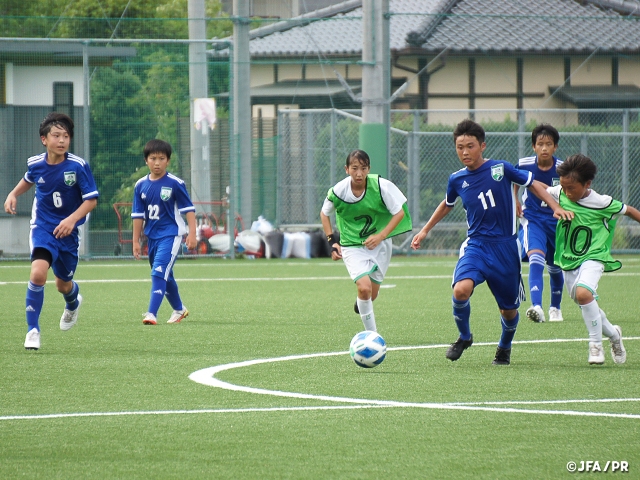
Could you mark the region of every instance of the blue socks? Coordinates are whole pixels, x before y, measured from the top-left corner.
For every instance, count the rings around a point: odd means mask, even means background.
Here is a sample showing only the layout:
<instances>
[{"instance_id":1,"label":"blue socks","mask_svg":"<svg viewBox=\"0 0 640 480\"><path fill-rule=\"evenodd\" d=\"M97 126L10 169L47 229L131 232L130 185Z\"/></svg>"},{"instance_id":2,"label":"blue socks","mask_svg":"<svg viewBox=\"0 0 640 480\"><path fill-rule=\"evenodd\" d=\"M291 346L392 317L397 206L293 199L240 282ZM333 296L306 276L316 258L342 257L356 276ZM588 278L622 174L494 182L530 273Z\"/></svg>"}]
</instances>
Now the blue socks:
<instances>
[{"instance_id":1,"label":"blue socks","mask_svg":"<svg viewBox=\"0 0 640 480\"><path fill-rule=\"evenodd\" d=\"M501 316L502 335L498 344L499 347L505 349L511 349L512 340L513 340L519 320L519 313L517 313L514 319L508 321Z\"/></svg>"},{"instance_id":2,"label":"blue socks","mask_svg":"<svg viewBox=\"0 0 640 480\"><path fill-rule=\"evenodd\" d=\"M563 290L564 282L564 277L563 272L558 266L554 265L548 265L547 267L550 277L551 301L551 307L554 307L560 309Z\"/></svg>"},{"instance_id":3,"label":"blue socks","mask_svg":"<svg viewBox=\"0 0 640 480\"><path fill-rule=\"evenodd\" d=\"M543 280L543 273L545 264L545 260L543 256L537 253L535 253L529 256L530 271L529 272L529 282L531 301L532 305L537 305L542 306Z\"/></svg>"},{"instance_id":4,"label":"blue socks","mask_svg":"<svg viewBox=\"0 0 640 480\"><path fill-rule=\"evenodd\" d=\"M469 300L459 301L452 297L453 315L462 340L468 340L471 338L470 325L469 319L471 310Z\"/></svg>"},{"instance_id":5,"label":"blue socks","mask_svg":"<svg viewBox=\"0 0 640 480\"><path fill-rule=\"evenodd\" d=\"M78 307L78 303L77 299L79 292L79 287L76 282L72 281L72 287L71 291L67 294L63 294L63 297L66 303L66 309L70 311L75 311Z\"/></svg>"},{"instance_id":6,"label":"blue socks","mask_svg":"<svg viewBox=\"0 0 640 480\"><path fill-rule=\"evenodd\" d=\"M29 281L26 296L26 319L28 327L28 330L35 328L39 331L39 317L42 309L44 298L44 286L38 286Z\"/></svg>"},{"instance_id":7,"label":"blue socks","mask_svg":"<svg viewBox=\"0 0 640 480\"><path fill-rule=\"evenodd\" d=\"M471 308L469 300L463 301L459 301L452 297L453 314L460 334L460 339L467 340L471 339L470 325L469 321ZM519 321L519 313L517 313L513 320L507 320L501 317L502 334L498 346L504 349L510 349Z\"/></svg>"},{"instance_id":8,"label":"blue socks","mask_svg":"<svg viewBox=\"0 0 640 480\"><path fill-rule=\"evenodd\" d=\"M180 311L184 308L179 294L178 287L177 283L172 274L166 283L166 290L165 295L167 299L173 310Z\"/></svg>"},{"instance_id":9,"label":"blue socks","mask_svg":"<svg viewBox=\"0 0 640 480\"><path fill-rule=\"evenodd\" d=\"M531 301L532 305L538 305L542 306L543 286L543 274L545 263L544 257L538 253L534 253L529 258L530 269L529 274L529 284ZM560 309L564 284L564 276L562 271L557 265L547 265L547 270L550 277L551 301L550 306Z\"/></svg>"},{"instance_id":10,"label":"blue socks","mask_svg":"<svg viewBox=\"0 0 640 480\"><path fill-rule=\"evenodd\" d=\"M167 283L163 278L158 276L152 275L151 277L152 283L151 290L149 307L148 312L156 316L166 292Z\"/></svg>"}]
</instances>

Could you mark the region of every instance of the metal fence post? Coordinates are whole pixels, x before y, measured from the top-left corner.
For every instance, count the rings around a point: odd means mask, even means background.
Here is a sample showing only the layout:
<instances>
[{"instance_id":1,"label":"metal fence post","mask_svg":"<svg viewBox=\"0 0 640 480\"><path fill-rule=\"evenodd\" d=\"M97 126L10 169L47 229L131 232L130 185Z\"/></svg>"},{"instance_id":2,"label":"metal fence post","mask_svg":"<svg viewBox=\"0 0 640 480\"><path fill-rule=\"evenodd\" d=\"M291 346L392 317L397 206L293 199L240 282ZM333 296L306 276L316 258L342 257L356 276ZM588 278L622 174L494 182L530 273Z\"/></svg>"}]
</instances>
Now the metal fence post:
<instances>
[{"instance_id":1,"label":"metal fence post","mask_svg":"<svg viewBox=\"0 0 640 480\"><path fill-rule=\"evenodd\" d=\"M629 203L629 109L624 109L622 117L622 200L623 203Z\"/></svg>"},{"instance_id":2,"label":"metal fence post","mask_svg":"<svg viewBox=\"0 0 640 480\"><path fill-rule=\"evenodd\" d=\"M337 133L336 128L337 125L336 110L332 108L331 111L330 122L330 131L331 129L330 138L330 185L332 186L336 184L336 163L337 159L336 144L336 137Z\"/></svg>"},{"instance_id":3,"label":"metal fence post","mask_svg":"<svg viewBox=\"0 0 640 480\"><path fill-rule=\"evenodd\" d=\"M314 223L314 219L316 215L317 206L315 200L316 196L315 187L315 179L314 156L315 139L313 130L313 121L316 115L310 114L304 116L306 127L306 140L305 170L306 172L305 183L306 215L306 222L309 224Z\"/></svg>"},{"instance_id":4,"label":"metal fence post","mask_svg":"<svg viewBox=\"0 0 640 480\"><path fill-rule=\"evenodd\" d=\"M526 115L525 110L519 108L518 113L518 135L517 139L518 143L518 157L522 159L525 155L525 147L526 125Z\"/></svg>"}]
</instances>

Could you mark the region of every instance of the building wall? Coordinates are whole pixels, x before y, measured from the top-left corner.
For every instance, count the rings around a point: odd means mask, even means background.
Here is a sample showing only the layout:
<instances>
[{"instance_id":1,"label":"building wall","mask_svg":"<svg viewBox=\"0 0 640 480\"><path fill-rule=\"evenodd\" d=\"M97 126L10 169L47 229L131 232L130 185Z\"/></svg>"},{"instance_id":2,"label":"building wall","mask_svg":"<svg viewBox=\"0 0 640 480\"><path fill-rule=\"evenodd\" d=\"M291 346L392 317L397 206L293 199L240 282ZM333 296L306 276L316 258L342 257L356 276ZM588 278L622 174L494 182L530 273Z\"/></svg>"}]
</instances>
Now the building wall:
<instances>
[{"instance_id":1,"label":"building wall","mask_svg":"<svg viewBox=\"0 0 640 480\"><path fill-rule=\"evenodd\" d=\"M595 56L587 60L587 56L571 57L571 86L590 85L611 85L612 72L611 67L611 57L599 57Z\"/></svg>"},{"instance_id":2,"label":"building wall","mask_svg":"<svg viewBox=\"0 0 640 480\"><path fill-rule=\"evenodd\" d=\"M258 65L252 65L250 68L250 86L252 87L271 84L275 82L274 75L274 65L269 65L260 64Z\"/></svg>"},{"instance_id":3,"label":"building wall","mask_svg":"<svg viewBox=\"0 0 640 480\"><path fill-rule=\"evenodd\" d=\"M530 109L576 108L575 106L551 95L550 88L563 85L565 81L564 60L563 56L531 55L523 58L523 92L527 94L540 94L541 96L523 98L523 107ZM428 109L469 109L469 57L451 57L446 60L445 66L430 77L428 87ZM476 57L475 90L476 94L517 94L517 59L513 57ZM573 56L570 61L572 77L570 82L571 86L590 85L611 85L612 75L612 62L609 56L595 56L587 60L587 56ZM361 67L351 64L347 66L306 65L305 76L306 80L321 79L335 79L334 69L346 78L356 80L361 78ZM619 62L619 85L632 84L640 86L640 60L636 58L620 57ZM479 109L513 109L518 107L517 97L507 98L475 98L475 107ZM252 86L274 83L273 66L257 65L252 67ZM278 68L278 80L293 80L302 78L302 65L280 64ZM392 66L392 78L397 79L412 79L415 74ZM419 82L417 78L412 80L404 95L416 96L419 92ZM400 58L400 64L416 70L419 60L415 57ZM453 98L434 98L433 95L461 95ZM396 105L408 106L409 102L400 101ZM268 116L269 109L263 108L263 115ZM430 115L431 120L439 117Z\"/></svg>"},{"instance_id":4,"label":"building wall","mask_svg":"<svg viewBox=\"0 0 640 480\"><path fill-rule=\"evenodd\" d=\"M84 83L82 67L72 67L44 66L40 67L30 66L12 66L6 70L7 78L7 91L6 100L7 105L24 106L54 106L53 91L53 82L73 82L73 98L74 106L83 106Z\"/></svg>"},{"instance_id":5,"label":"building wall","mask_svg":"<svg viewBox=\"0 0 640 480\"><path fill-rule=\"evenodd\" d=\"M640 86L640 57L634 57L636 58L624 57L619 59L619 85L635 85Z\"/></svg>"},{"instance_id":6,"label":"building wall","mask_svg":"<svg viewBox=\"0 0 640 480\"><path fill-rule=\"evenodd\" d=\"M476 65L475 70L476 74L475 89L476 93L517 93L517 82L516 59L505 57L482 57L476 59ZM515 104L515 99L510 99L512 105Z\"/></svg>"},{"instance_id":7,"label":"building wall","mask_svg":"<svg viewBox=\"0 0 640 480\"><path fill-rule=\"evenodd\" d=\"M447 59L446 66L431 76L429 83L429 94L440 94L457 93L461 94L468 93L468 81L469 77L468 62L466 58L458 57ZM431 109L431 102L437 99L429 99L429 105ZM465 100L465 104L464 108L468 108L468 101Z\"/></svg>"}]
</instances>

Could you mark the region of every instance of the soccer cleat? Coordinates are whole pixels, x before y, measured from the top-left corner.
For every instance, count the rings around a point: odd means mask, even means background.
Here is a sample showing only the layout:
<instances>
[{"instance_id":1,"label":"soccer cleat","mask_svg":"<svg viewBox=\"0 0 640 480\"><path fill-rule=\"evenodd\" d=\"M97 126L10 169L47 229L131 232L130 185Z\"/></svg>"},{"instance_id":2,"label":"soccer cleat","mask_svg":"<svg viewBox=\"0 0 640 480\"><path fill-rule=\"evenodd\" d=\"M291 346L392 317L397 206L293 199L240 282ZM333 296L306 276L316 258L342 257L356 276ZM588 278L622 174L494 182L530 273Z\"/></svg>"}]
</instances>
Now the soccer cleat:
<instances>
[{"instance_id":1,"label":"soccer cleat","mask_svg":"<svg viewBox=\"0 0 640 480\"><path fill-rule=\"evenodd\" d=\"M65 308L62 316L60 320L60 329L64 331L71 329L77 322L78 318L79 311L82 301L82 295L77 296L78 305L75 310L71 311Z\"/></svg>"},{"instance_id":2,"label":"soccer cleat","mask_svg":"<svg viewBox=\"0 0 640 480\"><path fill-rule=\"evenodd\" d=\"M563 318L562 313L560 309L555 307L550 307L549 312L549 322L559 322L563 321Z\"/></svg>"},{"instance_id":3,"label":"soccer cleat","mask_svg":"<svg viewBox=\"0 0 640 480\"><path fill-rule=\"evenodd\" d=\"M145 325L156 325L157 323L156 316L153 314L148 312L144 314L144 318L142 322Z\"/></svg>"},{"instance_id":4,"label":"soccer cleat","mask_svg":"<svg viewBox=\"0 0 640 480\"><path fill-rule=\"evenodd\" d=\"M617 324L612 327L618 332L619 336L619 340L615 341L610 338L611 354L612 358L615 364L622 364L626 362L626 350L623 346L621 329Z\"/></svg>"},{"instance_id":5,"label":"soccer cleat","mask_svg":"<svg viewBox=\"0 0 640 480\"><path fill-rule=\"evenodd\" d=\"M357 300L354 304L354 311L356 314L360 314L357 302Z\"/></svg>"},{"instance_id":6,"label":"soccer cleat","mask_svg":"<svg viewBox=\"0 0 640 480\"><path fill-rule=\"evenodd\" d=\"M170 318L167 322L168 323L178 323L189 315L189 312L187 308L183 306L183 309L178 311L179 310L174 310Z\"/></svg>"},{"instance_id":7,"label":"soccer cleat","mask_svg":"<svg viewBox=\"0 0 640 480\"><path fill-rule=\"evenodd\" d=\"M40 332L35 328L33 328L27 333L24 345L25 349L30 350L38 350L40 347Z\"/></svg>"},{"instance_id":8,"label":"soccer cleat","mask_svg":"<svg viewBox=\"0 0 640 480\"><path fill-rule=\"evenodd\" d=\"M545 322L545 318L544 313L541 306L535 305L528 308L526 312L526 317L532 321L537 323L541 323Z\"/></svg>"},{"instance_id":9,"label":"soccer cleat","mask_svg":"<svg viewBox=\"0 0 640 480\"><path fill-rule=\"evenodd\" d=\"M462 355L463 351L470 347L473 343L473 336L468 340L464 340L459 337L449 348L446 353L446 358L452 361L456 361Z\"/></svg>"},{"instance_id":10,"label":"soccer cleat","mask_svg":"<svg viewBox=\"0 0 640 480\"><path fill-rule=\"evenodd\" d=\"M588 363L594 365L592 364L600 365L604 364L604 360L605 360L603 347L601 342L589 342L589 352Z\"/></svg>"},{"instance_id":11,"label":"soccer cleat","mask_svg":"<svg viewBox=\"0 0 640 480\"><path fill-rule=\"evenodd\" d=\"M494 365L510 365L510 357L511 349L505 349L498 346L496 352L495 357L492 363Z\"/></svg>"}]
</instances>

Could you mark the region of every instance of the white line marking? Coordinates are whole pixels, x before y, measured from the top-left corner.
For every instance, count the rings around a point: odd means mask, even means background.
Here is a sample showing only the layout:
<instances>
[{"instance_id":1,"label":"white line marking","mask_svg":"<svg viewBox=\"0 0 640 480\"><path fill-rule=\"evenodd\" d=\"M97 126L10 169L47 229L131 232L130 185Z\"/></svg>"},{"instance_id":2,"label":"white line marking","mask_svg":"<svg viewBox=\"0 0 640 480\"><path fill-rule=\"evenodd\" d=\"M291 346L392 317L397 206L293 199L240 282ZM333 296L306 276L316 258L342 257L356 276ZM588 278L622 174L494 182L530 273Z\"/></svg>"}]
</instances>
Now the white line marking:
<instances>
[{"instance_id":1,"label":"white line marking","mask_svg":"<svg viewBox=\"0 0 640 480\"><path fill-rule=\"evenodd\" d=\"M191 414L216 413L235 413L297 411L332 410L357 409L374 408L392 408L392 406L368 405L354 405L336 406L333 405L329 406L289 407L242 408L234 409L210 409L188 410L171 410L149 411L96 412L76 413L45 414L0 416L0 421L68 418L89 417L132 416L141 415L168 415Z\"/></svg>"},{"instance_id":2,"label":"white line marking","mask_svg":"<svg viewBox=\"0 0 640 480\"><path fill-rule=\"evenodd\" d=\"M547 402L496 402L450 403L427 403L405 402L386 400L360 399L356 398L309 394L263 389L232 384L215 378L216 374L223 371L260 364L349 354L347 351L297 355L264 359L257 359L215 366L199 370L189 375L190 379L201 384L233 391L292 398L321 400L332 402L386 406L454 410L478 410L482 411L558 415L631 418L640 419L640 414L627 414L592 412L585 412L565 410L538 410L515 408L497 408L484 405L544 404ZM633 399L555 400L549 402L554 403L590 403L624 401L635 402L640 399ZM570 342L582 342L586 339L554 339L546 340L516 341L512 343L523 344ZM401 350L445 348L450 344L438 345L399 347L389 348L389 350ZM477 346L496 345L495 341L473 344ZM640 337L622 337L626 340L640 340Z\"/></svg>"},{"instance_id":3,"label":"white line marking","mask_svg":"<svg viewBox=\"0 0 640 480\"><path fill-rule=\"evenodd\" d=\"M525 401L459 402L443 403L423 403L362 399L307 394L261 389L236 385L213 378L217 372L259 364L329 356L346 355L347 351L297 355L265 359L257 359L205 368L192 373L189 378L198 383L230 390L269 395L344 403L349 405L328 405L300 407L233 408L221 409L175 410L142 411L90 412L10 415L0 416L0 421L56 419L63 418L102 417L150 415L169 415L227 413L341 410L375 408L416 408L450 410L465 410L533 414L640 419L640 414L570 411L572 410L541 410L517 408L492 407L492 405L537 405L639 402L640 398L573 399L559 400ZM514 341L518 344L553 343L566 342L583 342L587 339L552 339L542 340ZM450 344L436 345L393 347L388 350L403 350L445 348ZM475 346L489 346L496 345L496 341L495 342L474 343ZM640 337L622 337L627 341L640 339Z\"/></svg>"},{"instance_id":4,"label":"white line marking","mask_svg":"<svg viewBox=\"0 0 640 480\"><path fill-rule=\"evenodd\" d=\"M246 277L240 278L236 277L232 278L175 278L179 282L251 282L274 281L335 281L340 280L353 282L348 276L341 275L341 276L290 277ZM149 283L151 279L147 278L132 279L129 278L125 279L76 279L75 281L80 284L84 284L95 283L99 284L106 283ZM445 275L409 275L395 276L391 275L384 277L388 280L434 280L451 279L451 274ZM633 276L639 276L640 273L609 273L608 276L622 276L626 277ZM26 285L27 281L12 281L8 282L0 282L0 286L5 285Z\"/></svg>"},{"instance_id":5,"label":"white line marking","mask_svg":"<svg viewBox=\"0 0 640 480\"><path fill-rule=\"evenodd\" d=\"M251 282L274 281L293 281L297 282L302 281L353 281L347 276L342 275L338 276L291 277L244 277L240 278L236 277L230 278L176 278L177 282ZM386 275L385 280L451 280L451 273L444 275ZM78 283L96 283L100 284L105 283L150 283L149 277L134 279L129 278L123 279L74 279ZM628 277L635 277L640 276L640 272L636 273L630 272L625 273L621 272L607 273L607 276ZM0 282L0 286L5 285L26 285L27 281L18 281ZM383 284L381 288L391 288L396 285L387 285Z\"/></svg>"},{"instance_id":6,"label":"white line marking","mask_svg":"<svg viewBox=\"0 0 640 480\"><path fill-rule=\"evenodd\" d=\"M251 282L274 281L332 281L341 280L353 283L350 277L343 275L341 276L293 277L248 277L240 278L236 277L232 278L175 278L179 282ZM77 279L75 281L80 284L97 283L150 283L150 278L130 279L86 279L85 280ZM405 279L409 280L420 279L451 279L451 275L426 275L422 276L387 276L386 279ZM11 282L0 282L0 285L26 285L27 281L13 281Z\"/></svg>"}]
</instances>

